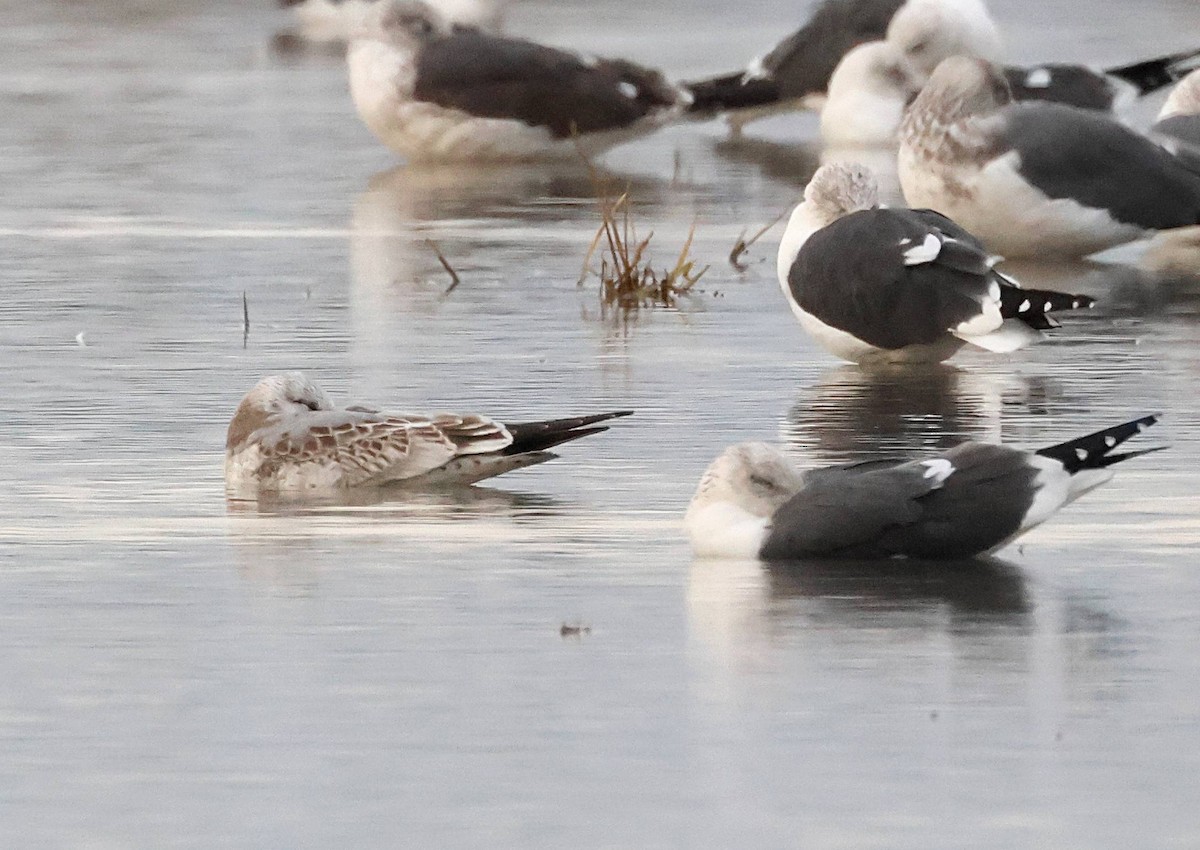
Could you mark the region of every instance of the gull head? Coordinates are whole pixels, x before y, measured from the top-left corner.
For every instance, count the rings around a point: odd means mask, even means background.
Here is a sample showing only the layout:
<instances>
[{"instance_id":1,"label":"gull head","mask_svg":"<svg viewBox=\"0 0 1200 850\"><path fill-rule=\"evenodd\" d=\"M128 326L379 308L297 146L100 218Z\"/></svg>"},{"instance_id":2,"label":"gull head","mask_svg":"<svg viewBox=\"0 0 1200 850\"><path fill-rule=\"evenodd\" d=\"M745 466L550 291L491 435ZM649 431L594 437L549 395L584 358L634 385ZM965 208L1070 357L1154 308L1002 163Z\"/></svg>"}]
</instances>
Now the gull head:
<instances>
[{"instance_id":1,"label":"gull head","mask_svg":"<svg viewBox=\"0 0 1200 850\"><path fill-rule=\"evenodd\" d=\"M999 32L982 0L908 0L892 17L887 32L887 40L899 48L924 75L928 75L944 60L952 56L961 55L980 58L992 62L1001 62L1003 47Z\"/></svg>"},{"instance_id":2,"label":"gull head","mask_svg":"<svg viewBox=\"0 0 1200 850\"><path fill-rule=\"evenodd\" d=\"M922 119L947 124L974 117L987 116L1013 101L1012 94L1007 81L999 69L987 61L963 56L955 56L942 61L934 71L929 80L910 108L905 124Z\"/></svg>"},{"instance_id":3,"label":"gull head","mask_svg":"<svg viewBox=\"0 0 1200 850\"><path fill-rule=\"evenodd\" d=\"M1200 115L1200 68L1191 72L1180 81L1171 92L1158 115L1158 121L1177 116Z\"/></svg>"},{"instance_id":4,"label":"gull head","mask_svg":"<svg viewBox=\"0 0 1200 850\"><path fill-rule=\"evenodd\" d=\"M227 433L227 450L232 450L246 442L256 431L295 415L317 411L326 411L334 409L331 402L324 392L300 373L292 372L265 377L243 397L230 423Z\"/></svg>"},{"instance_id":5,"label":"gull head","mask_svg":"<svg viewBox=\"0 0 1200 850\"><path fill-rule=\"evenodd\" d=\"M833 162L820 167L806 186L804 194L804 203L813 222L825 226L844 216L857 211L873 209L879 206L879 192L877 179L871 170L863 165L851 162Z\"/></svg>"},{"instance_id":6,"label":"gull head","mask_svg":"<svg viewBox=\"0 0 1200 850\"><path fill-rule=\"evenodd\" d=\"M366 17L352 37L356 40L375 40L400 48L411 49L450 33L453 25L431 5L423 0L381 0Z\"/></svg>"},{"instance_id":7,"label":"gull head","mask_svg":"<svg viewBox=\"0 0 1200 850\"><path fill-rule=\"evenodd\" d=\"M906 103L916 96L924 82L925 76L916 69L900 49L893 44L885 41L876 41L859 45L847 52L832 74L828 88L828 100L861 92Z\"/></svg>"},{"instance_id":8,"label":"gull head","mask_svg":"<svg viewBox=\"0 0 1200 850\"><path fill-rule=\"evenodd\" d=\"M742 443L729 448L713 461L703 475L686 513L685 524L696 554L735 557L754 557L765 538L771 517L786 502L801 489L803 482L800 474L780 452L763 443Z\"/></svg>"}]
</instances>

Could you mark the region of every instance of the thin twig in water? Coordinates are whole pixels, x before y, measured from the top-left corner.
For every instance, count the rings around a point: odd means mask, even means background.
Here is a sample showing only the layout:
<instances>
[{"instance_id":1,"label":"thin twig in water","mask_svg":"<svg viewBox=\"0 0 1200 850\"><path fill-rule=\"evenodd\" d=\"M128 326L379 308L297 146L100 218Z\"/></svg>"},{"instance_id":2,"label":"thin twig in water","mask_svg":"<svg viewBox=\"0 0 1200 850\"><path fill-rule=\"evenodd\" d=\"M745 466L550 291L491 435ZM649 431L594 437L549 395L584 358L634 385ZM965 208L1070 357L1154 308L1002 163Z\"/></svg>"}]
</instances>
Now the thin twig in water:
<instances>
[{"instance_id":1,"label":"thin twig in water","mask_svg":"<svg viewBox=\"0 0 1200 850\"><path fill-rule=\"evenodd\" d=\"M740 262L741 255L786 216L790 210L785 210L754 234L750 239L745 240L745 229L738 239L729 256L729 263L740 272L745 272L748 266Z\"/></svg>"},{"instance_id":2,"label":"thin twig in water","mask_svg":"<svg viewBox=\"0 0 1200 850\"><path fill-rule=\"evenodd\" d=\"M243 329L244 333L243 338L243 345L244 349L248 347L248 338L250 327L248 308L248 301L247 294L244 290L243 295Z\"/></svg>"},{"instance_id":3,"label":"thin twig in water","mask_svg":"<svg viewBox=\"0 0 1200 850\"><path fill-rule=\"evenodd\" d=\"M427 238L424 241L435 253L440 263L450 276L452 281L450 285L443 293L443 297L450 294L460 283L460 278L454 269L447 260L437 244L434 240Z\"/></svg>"}]
</instances>

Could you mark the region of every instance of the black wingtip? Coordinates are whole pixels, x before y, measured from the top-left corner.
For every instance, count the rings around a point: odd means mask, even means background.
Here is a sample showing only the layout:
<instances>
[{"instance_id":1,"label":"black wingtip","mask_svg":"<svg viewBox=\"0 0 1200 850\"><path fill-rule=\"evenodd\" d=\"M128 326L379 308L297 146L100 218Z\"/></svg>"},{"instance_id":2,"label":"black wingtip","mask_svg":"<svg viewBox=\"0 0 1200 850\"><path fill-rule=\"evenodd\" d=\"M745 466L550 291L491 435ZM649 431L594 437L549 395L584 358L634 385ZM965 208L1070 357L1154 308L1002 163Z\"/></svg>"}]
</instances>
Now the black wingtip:
<instances>
[{"instance_id":1,"label":"black wingtip","mask_svg":"<svg viewBox=\"0 0 1200 850\"><path fill-rule=\"evenodd\" d=\"M1111 451L1127 440L1159 421L1162 414L1154 413L1062 443L1039 450L1037 454L1057 460L1072 474L1081 470L1103 468L1124 460L1164 448L1160 447L1130 452L1116 453Z\"/></svg>"},{"instance_id":2,"label":"black wingtip","mask_svg":"<svg viewBox=\"0 0 1200 850\"><path fill-rule=\"evenodd\" d=\"M781 97L778 85L772 80L764 78L747 78L745 71L680 84L691 94L692 100L687 107L688 112L694 114L714 114L725 110L763 106L778 102Z\"/></svg>"},{"instance_id":3,"label":"black wingtip","mask_svg":"<svg viewBox=\"0 0 1200 850\"><path fill-rule=\"evenodd\" d=\"M608 426L598 426L597 423L633 415L633 410L622 410L577 417L505 425L513 439L512 444L505 449L505 454L519 454L534 451L540 451L593 434L608 430Z\"/></svg>"},{"instance_id":4,"label":"black wingtip","mask_svg":"<svg viewBox=\"0 0 1200 850\"><path fill-rule=\"evenodd\" d=\"M1154 58L1122 66L1106 69L1105 73L1118 78L1135 86L1143 96L1173 83L1200 66L1200 49Z\"/></svg>"},{"instance_id":5,"label":"black wingtip","mask_svg":"<svg viewBox=\"0 0 1200 850\"><path fill-rule=\"evenodd\" d=\"M1005 319L1012 318L1019 319L1035 329L1047 329L1059 326L1049 313L1069 310L1088 309L1095 305L1095 299L1087 295L1064 293L1050 290L1024 289L1008 278L1001 278L1007 285L1001 285L1001 314Z\"/></svg>"}]
</instances>

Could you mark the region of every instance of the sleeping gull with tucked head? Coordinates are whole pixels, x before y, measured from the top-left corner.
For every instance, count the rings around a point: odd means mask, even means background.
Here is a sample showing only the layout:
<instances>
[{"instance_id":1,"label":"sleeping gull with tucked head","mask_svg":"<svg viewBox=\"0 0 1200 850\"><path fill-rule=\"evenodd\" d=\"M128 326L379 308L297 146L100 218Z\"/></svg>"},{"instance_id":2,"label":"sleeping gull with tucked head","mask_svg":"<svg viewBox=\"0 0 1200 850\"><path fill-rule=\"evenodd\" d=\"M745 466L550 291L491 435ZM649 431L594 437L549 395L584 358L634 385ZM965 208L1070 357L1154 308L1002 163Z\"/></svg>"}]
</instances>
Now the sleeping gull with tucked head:
<instances>
[{"instance_id":1,"label":"sleeping gull with tucked head","mask_svg":"<svg viewBox=\"0 0 1200 850\"><path fill-rule=\"evenodd\" d=\"M1107 111L1132 99L1154 92L1178 79L1200 61L1200 50L1171 54L1105 70L1065 63L1046 63L1029 67L1004 66L1003 71L1016 100L1045 100L1096 110ZM944 60L952 56L968 56L999 64L1002 60L1002 43L997 29L981 0L950 2L946 0L910 0L895 13L889 24L886 39L904 53L912 64L927 77Z\"/></svg>"},{"instance_id":2,"label":"sleeping gull with tucked head","mask_svg":"<svg viewBox=\"0 0 1200 850\"><path fill-rule=\"evenodd\" d=\"M1112 478L1111 465L1156 449L1115 453L1115 448L1156 421L1158 416L1149 416L1033 452L981 442L966 442L932 458L907 462L893 458L799 472L776 450L762 443L739 444L725 451L706 470L686 513L685 525L696 555L783 561L811 558L884 558L961 559L996 551L1051 517L1065 505Z\"/></svg>"},{"instance_id":3,"label":"sleeping gull with tucked head","mask_svg":"<svg viewBox=\"0 0 1200 850\"><path fill-rule=\"evenodd\" d=\"M965 53L999 59L1000 37L982 0L824 0L804 25L763 56L753 60L745 70L684 84L694 97L688 110L699 113L724 111L735 132L751 121L785 110L821 107L833 73L841 60L856 46L884 39L896 18L906 21L900 31L923 51L936 49L950 55Z\"/></svg>"},{"instance_id":4,"label":"sleeping gull with tucked head","mask_svg":"<svg viewBox=\"0 0 1200 850\"><path fill-rule=\"evenodd\" d=\"M900 130L899 178L909 205L936 208L976 235L991 250L1009 256L1081 256L1140 238L1150 231L1200 224L1200 179L1162 148L1101 113L1045 102L1013 103L1005 79L994 66L979 60L956 56L942 62L906 114Z\"/></svg>"},{"instance_id":5,"label":"sleeping gull with tucked head","mask_svg":"<svg viewBox=\"0 0 1200 850\"><path fill-rule=\"evenodd\" d=\"M931 210L879 208L876 178L864 165L833 163L820 167L806 188L803 201L793 212L779 246L777 274L786 299L801 324L820 345L838 357L860 363L897 362L940 362L968 343L991 351L1008 352L1042 339L1042 331L1057 326L1050 311L1091 307L1094 300L1085 296L1021 288L1016 281L993 268L998 258L989 256L977 239L950 219Z\"/></svg>"},{"instance_id":6,"label":"sleeping gull with tucked head","mask_svg":"<svg viewBox=\"0 0 1200 850\"><path fill-rule=\"evenodd\" d=\"M889 147L894 149L897 131L907 106L921 90L924 78L895 45L885 41L876 41L860 45L849 51L834 70L829 82L827 98L821 110L820 129L823 144L834 147Z\"/></svg>"},{"instance_id":7,"label":"sleeping gull with tucked head","mask_svg":"<svg viewBox=\"0 0 1200 850\"><path fill-rule=\"evenodd\" d=\"M454 27L424 0L381 0L355 35L348 52L350 87L356 109L368 128L386 145L410 160L505 161L576 157L581 148L588 156L655 130L681 113L688 95L667 82L659 72L622 60L592 59L528 41L493 35L472 28Z\"/></svg>"},{"instance_id":8,"label":"sleeping gull with tucked head","mask_svg":"<svg viewBox=\"0 0 1200 850\"><path fill-rule=\"evenodd\" d=\"M506 425L479 414L392 414L361 406L336 408L325 393L298 372L265 377L242 399L228 427L225 466L226 489L236 498L254 498L258 495L319 496L389 487L463 485L552 459L554 446L608 429L596 424L633 413L622 411L572 418Z\"/></svg>"}]
</instances>

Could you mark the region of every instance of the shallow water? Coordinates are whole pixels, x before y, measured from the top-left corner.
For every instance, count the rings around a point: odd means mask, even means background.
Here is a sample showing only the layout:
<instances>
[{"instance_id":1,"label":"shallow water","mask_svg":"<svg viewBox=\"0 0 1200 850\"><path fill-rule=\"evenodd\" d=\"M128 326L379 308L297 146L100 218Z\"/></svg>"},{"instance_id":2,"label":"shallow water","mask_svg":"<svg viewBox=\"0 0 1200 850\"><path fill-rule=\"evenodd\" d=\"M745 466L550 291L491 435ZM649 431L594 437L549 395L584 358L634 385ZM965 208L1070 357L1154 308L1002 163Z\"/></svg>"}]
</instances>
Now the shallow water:
<instances>
[{"instance_id":1,"label":"shallow water","mask_svg":"<svg viewBox=\"0 0 1200 850\"><path fill-rule=\"evenodd\" d=\"M1103 300L1042 345L1005 359L970 353L900 384L836 364L802 337L775 289L772 235L751 249L744 274L725 263L735 239L793 204L812 156L789 143L815 130L811 116L772 120L732 145L718 122L674 128L605 157L606 172L630 187L663 264L697 221L694 254L711 267L695 297L622 326L602 319L595 283L575 283L597 219L588 175L570 167L407 171L355 121L336 61L274 57L268 45L287 17L267 4L57 3L14 6L0 35L0 84L9 112L0 130L1 385L7 485L0 493L0 822L14 847L419 846L1195 847L1200 841L1197 578L1200 342L1196 295L1109 265L1019 269L1029 283L1067 285ZM1145 457L990 564L961 567L846 565L770 571L755 563L693 562L680 531L681 512L702 469L724 445L749 438L783 442L799 462L831 462L986 438L1037 446L1159 408L1170 450ZM300 508L226 504L220 479L224 425L242 393L263 374L300 368L339 398L526 418L630 407L639 414L563 451L561 460L499 479L472 493L379 504ZM726 5L523 4L512 14L514 30L653 62L682 77L739 64L781 32L779 5L759 0L738 13L748 26L731 32ZM1016 57L1119 62L1187 46L1200 21L1194 2L1046 4L1028 1L997 8ZM454 292L426 239L434 239L462 277ZM1135 123L1154 115L1157 99L1134 110Z\"/></svg>"}]
</instances>

